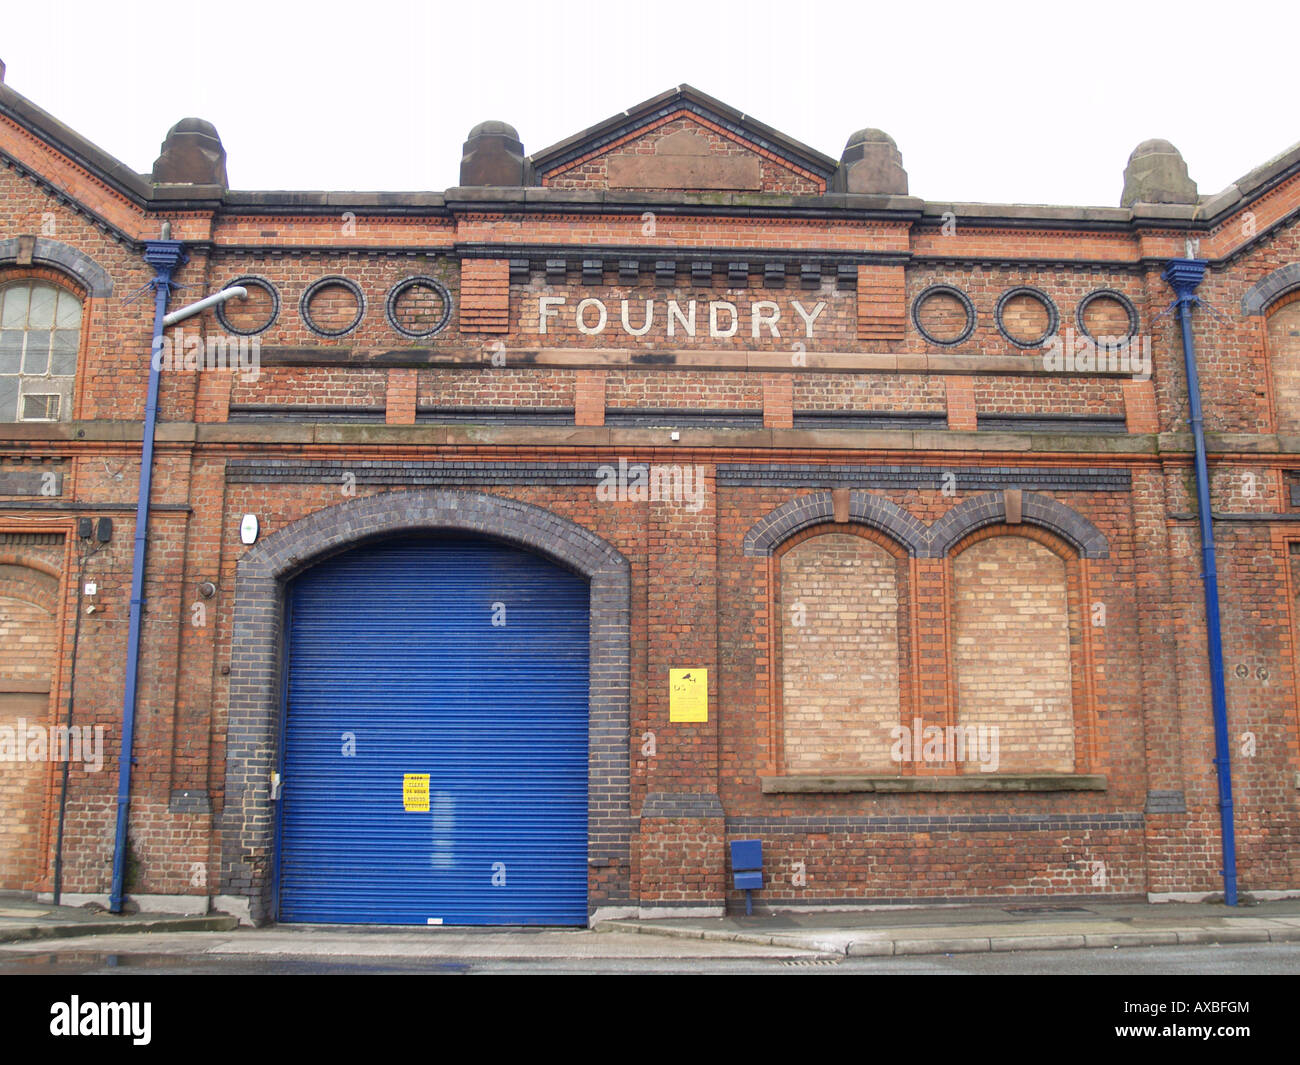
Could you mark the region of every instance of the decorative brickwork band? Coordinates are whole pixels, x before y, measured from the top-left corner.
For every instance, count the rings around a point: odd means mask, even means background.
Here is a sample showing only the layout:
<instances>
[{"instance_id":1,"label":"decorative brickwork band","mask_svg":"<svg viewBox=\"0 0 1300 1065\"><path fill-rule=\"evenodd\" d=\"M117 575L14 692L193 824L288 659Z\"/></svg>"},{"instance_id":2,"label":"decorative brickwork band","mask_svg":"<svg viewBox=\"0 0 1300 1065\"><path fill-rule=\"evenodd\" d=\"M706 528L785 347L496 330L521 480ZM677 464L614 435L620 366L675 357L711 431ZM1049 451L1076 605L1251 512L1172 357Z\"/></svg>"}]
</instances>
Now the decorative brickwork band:
<instances>
[{"instance_id":1,"label":"decorative brickwork band","mask_svg":"<svg viewBox=\"0 0 1300 1065\"><path fill-rule=\"evenodd\" d=\"M723 817L724 811L719 798L716 794L672 793L648 793L641 808L641 819L671 819Z\"/></svg>"},{"instance_id":2,"label":"decorative brickwork band","mask_svg":"<svg viewBox=\"0 0 1300 1065\"><path fill-rule=\"evenodd\" d=\"M962 491L1016 487L1028 490L1074 492L1127 492L1132 489L1131 471L1102 468L1061 467L1041 468L1014 466L971 466L949 467L914 465L872 466L868 465L771 463L718 463L717 484L731 486L778 486L798 488L837 486L857 488L938 490L944 488L946 472L955 471Z\"/></svg>"},{"instance_id":3,"label":"decorative brickwork band","mask_svg":"<svg viewBox=\"0 0 1300 1065\"><path fill-rule=\"evenodd\" d=\"M509 332L509 261L504 259L494 260L465 259L461 261L460 328L462 333L504 334Z\"/></svg>"},{"instance_id":4,"label":"decorative brickwork band","mask_svg":"<svg viewBox=\"0 0 1300 1065\"><path fill-rule=\"evenodd\" d=\"M845 832L914 834L928 832L1072 832L1143 829L1145 822L1142 812L1117 812L996 815L970 813L904 816L739 816L726 818L727 833L738 835L777 834L803 835Z\"/></svg>"},{"instance_id":5,"label":"decorative brickwork band","mask_svg":"<svg viewBox=\"0 0 1300 1065\"><path fill-rule=\"evenodd\" d=\"M594 856L624 853L630 842L629 752L630 566L610 544L575 523L534 505L475 492L428 489L355 498L312 514L263 539L243 556L237 567L231 658L222 867L223 892L249 897L251 918L260 923L274 919L271 902L275 809L270 796L270 774L278 760L284 595L287 581L320 560L371 539L414 532L451 530L497 538L544 555L590 581L589 774L589 849ZM590 899L591 906L629 896L626 868L618 881L605 881Z\"/></svg>"},{"instance_id":6,"label":"decorative brickwork band","mask_svg":"<svg viewBox=\"0 0 1300 1065\"><path fill-rule=\"evenodd\" d=\"M903 265L860 265L857 269L857 336L860 341L900 341L905 338L907 317L904 269Z\"/></svg>"}]
</instances>

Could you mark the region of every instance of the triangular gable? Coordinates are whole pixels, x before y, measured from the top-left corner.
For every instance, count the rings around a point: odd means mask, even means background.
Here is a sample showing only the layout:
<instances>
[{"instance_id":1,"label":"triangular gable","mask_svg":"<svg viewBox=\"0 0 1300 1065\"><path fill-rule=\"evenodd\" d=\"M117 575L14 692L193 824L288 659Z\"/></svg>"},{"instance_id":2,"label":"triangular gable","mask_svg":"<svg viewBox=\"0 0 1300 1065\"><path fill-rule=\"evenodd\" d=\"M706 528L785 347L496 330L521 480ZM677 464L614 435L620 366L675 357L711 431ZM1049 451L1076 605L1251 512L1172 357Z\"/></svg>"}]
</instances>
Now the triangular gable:
<instances>
[{"instance_id":1,"label":"triangular gable","mask_svg":"<svg viewBox=\"0 0 1300 1065\"><path fill-rule=\"evenodd\" d=\"M534 155L530 160L535 181L543 186L624 190L686 189L816 194L825 193L837 161L684 84Z\"/></svg>"},{"instance_id":2,"label":"triangular gable","mask_svg":"<svg viewBox=\"0 0 1300 1065\"><path fill-rule=\"evenodd\" d=\"M0 157L6 160L11 170L27 176L57 203L66 203L98 225L126 239L139 239L144 226L143 210L153 193L147 180L7 86L0 83Z\"/></svg>"}]
</instances>

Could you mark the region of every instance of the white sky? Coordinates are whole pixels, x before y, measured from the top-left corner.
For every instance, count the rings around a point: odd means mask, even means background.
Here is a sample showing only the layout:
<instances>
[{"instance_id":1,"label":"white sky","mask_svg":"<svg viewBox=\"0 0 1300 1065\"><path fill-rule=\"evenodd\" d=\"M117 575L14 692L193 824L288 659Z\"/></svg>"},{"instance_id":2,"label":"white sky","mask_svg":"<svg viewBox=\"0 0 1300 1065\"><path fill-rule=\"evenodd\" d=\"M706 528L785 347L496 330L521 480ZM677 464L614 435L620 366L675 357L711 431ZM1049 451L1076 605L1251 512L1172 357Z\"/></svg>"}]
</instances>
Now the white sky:
<instances>
[{"instance_id":1,"label":"white sky","mask_svg":"<svg viewBox=\"0 0 1300 1065\"><path fill-rule=\"evenodd\" d=\"M898 142L914 194L933 200L1118 206L1127 155L1143 139L1163 136L1179 147L1202 193L1213 193L1299 140L1300 2L1257 0L1249 4L1134 0L1078 3L914 0L881 10L869 2L765 0L492 0L488 3L394 0L216 3L67 0L46 4L5 2L0 51L11 87L139 172L149 171L168 126L190 114L214 122L227 150L231 186L240 189L439 190L456 185L462 144L470 127L486 117L511 122L530 154L684 81L837 159L850 132L867 125L882 128Z\"/></svg>"}]
</instances>

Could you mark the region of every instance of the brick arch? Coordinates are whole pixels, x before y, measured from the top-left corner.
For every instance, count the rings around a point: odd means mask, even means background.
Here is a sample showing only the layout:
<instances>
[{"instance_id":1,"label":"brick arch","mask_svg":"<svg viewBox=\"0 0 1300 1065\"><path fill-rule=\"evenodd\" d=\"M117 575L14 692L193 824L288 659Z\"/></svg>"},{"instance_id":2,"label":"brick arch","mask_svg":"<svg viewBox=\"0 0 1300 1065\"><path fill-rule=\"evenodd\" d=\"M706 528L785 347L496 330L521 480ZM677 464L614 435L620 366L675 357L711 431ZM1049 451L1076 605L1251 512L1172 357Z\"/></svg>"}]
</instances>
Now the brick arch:
<instances>
[{"instance_id":1,"label":"brick arch","mask_svg":"<svg viewBox=\"0 0 1300 1065\"><path fill-rule=\"evenodd\" d=\"M1023 492L1021 511L1022 523L1047 529L1069 543L1083 558L1109 558L1109 546L1105 536L1093 523L1073 509L1039 493ZM974 496L953 507L927 530L925 552L920 552L926 557L943 557L972 532L989 525L1005 523L1006 519L1005 492L995 491Z\"/></svg>"},{"instance_id":2,"label":"brick arch","mask_svg":"<svg viewBox=\"0 0 1300 1065\"><path fill-rule=\"evenodd\" d=\"M754 524L744 536L744 555L762 557L771 556L780 545L803 529L834 521L832 493L828 490L798 497L777 508ZM919 519L885 498L865 491L850 491L849 524L861 524L880 531L903 547L909 555L922 554L926 541L926 527Z\"/></svg>"},{"instance_id":3,"label":"brick arch","mask_svg":"<svg viewBox=\"0 0 1300 1065\"><path fill-rule=\"evenodd\" d=\"M83 283L77 278L61 270L49 267L32 265L22 266L0 263L0 287L23 282L43 282L59 288L74 296L83 303L83 319L85 311L84 304L87 297L87 291Z\"/></svg>"},{"instance_id":4,"label":"brick arch","mask_svg":"<svg viewBox=\"0 0 1300 1065\"><path fill-rule=\"evenodd\" d=\"M52 617L57 614L58 581L53 578L30 567L14 565L0 564L0 597L17 598L29 603Z\"/></svg>"},{"instance_id":5,"label":"brick arch","mask_svg":"<svg viewBox=\"0 0 1300 1065\"><path fill-rule=\"evenodd\" d=\"M1300 262L1293 262L1275 270L1250 287L1244 294L1241 301L1242 314L1246 316L1255 316L1262 315L1278 297L1293 289L1300 288Z\"/></svg>"},{"instance_id":6,"label":"brick arch","mask_svg":"<svg viewBox=\"0 0 1300 1065\"><path fill-rule=\"evenodd\" d=\"M57 597L58 585L62 578L62 571L59 566L39 557L20 551L0 549L0 566L14 566L32 570L41 575L53 579L51 596ZM51 598L49 608L52 612L57 609L57 598Z\"/></svg>"},{"instance_id":7,"label":"brick arch","mask_svg":"<svg viewBox=\"0 0 1300 1065\"><path fill-rule=\"evenodd\" d=\"M630 830L629 712L630 708L630 564L614 547L578 524L535 505L477 492L428 489L385 493L348 500L309 515L264 538L240 559L236 573L226 754L222 874L223 892L248 899L250 918L260 924L272 919L271 888L275 818L269 790L270 773L278 763L285 588L289 579L325 558L375 540L408 533L449 531L489 537L533 551L586 578L590 584L589 855L610 860L618 875L603 884L614 900L629 898L628 838Z\"/></svg>"},{"instance_id":8,"label":"brick arch","mask_svg":"<svg viewBox=\"0 0 1300 1065\"><path fill-rule=\"evenodd\" d=\"M33 265L47 266L76 279L84 290L84 295L95 298L112 296L114 288L112 277L104 267L83 252L59 241L46 238L35 238L31 259ZM12 238L0 241L0 266L16 265L19 255L20 238Z\"/></svg>"}]
</instances>

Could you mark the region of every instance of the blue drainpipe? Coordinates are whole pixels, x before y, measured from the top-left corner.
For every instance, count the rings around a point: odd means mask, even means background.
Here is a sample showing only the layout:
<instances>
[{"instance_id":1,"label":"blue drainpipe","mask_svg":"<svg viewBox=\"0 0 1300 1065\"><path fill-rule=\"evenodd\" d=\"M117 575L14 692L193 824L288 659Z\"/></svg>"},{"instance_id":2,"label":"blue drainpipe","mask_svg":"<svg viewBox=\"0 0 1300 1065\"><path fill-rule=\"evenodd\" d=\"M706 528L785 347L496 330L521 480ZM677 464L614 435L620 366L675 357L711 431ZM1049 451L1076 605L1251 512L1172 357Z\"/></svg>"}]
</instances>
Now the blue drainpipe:
<instances>
[{"instance_id":1,"label":"blue drainpipe","mask_svg":"<svg viewBox=\"0 0 1300 1065\"><path fill-rule=\"evenodd\" d=\"M110 898L110 912L120 913L122 907L133 747L147 542L147 528L151 489L154 442L161 369L153 355L160 350L173 273L187 261L181 241L160 240L146 242L144 259L154 270L155 310L136 514L126 671L124 692L112 880Z\"/></svg>"},{"instance_id":2,"label":"blue drainpipe","mask_svg":"<svg viewBox=\"0 0 1300 1065\"><path fill-rule=\"evenodd\" d=\"M1200 301L1194 292L1204 277L1206 261L1194 259L1173 259L1161 276L1175 291L1181 326L1189 403L1189 420L1194 440L1199 519L1202 543L1204 592L1215 738L1215 763L1218 781L1225 905L1237 906L1237 882L1230 754L1221 636L1217 571L1201 401L1191 322L1191 307Z\"/></svg>"}]
</instances>

